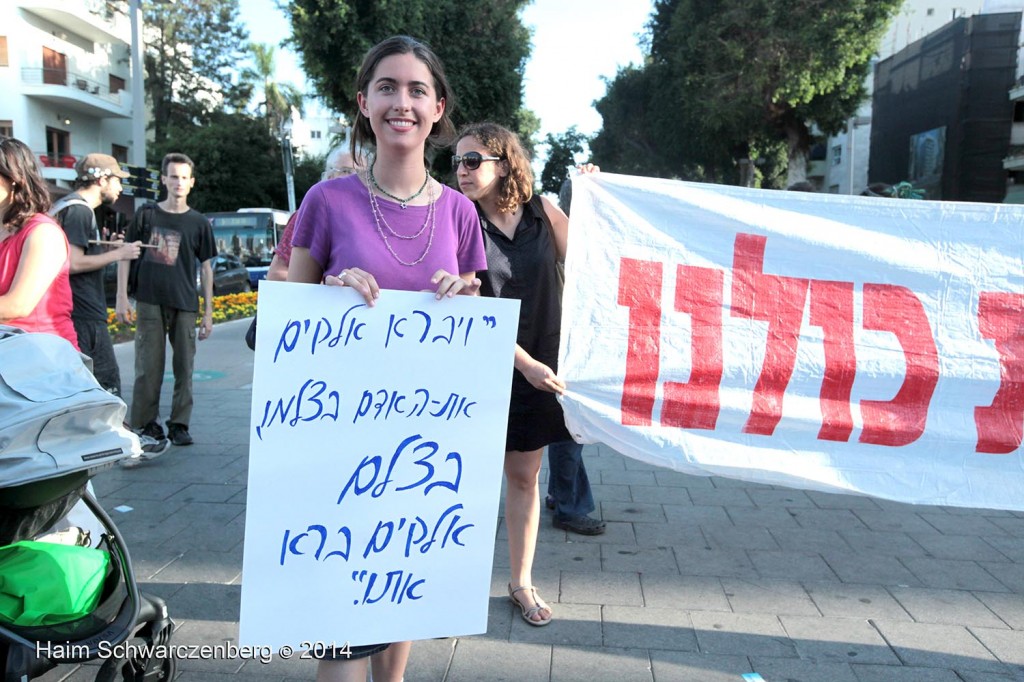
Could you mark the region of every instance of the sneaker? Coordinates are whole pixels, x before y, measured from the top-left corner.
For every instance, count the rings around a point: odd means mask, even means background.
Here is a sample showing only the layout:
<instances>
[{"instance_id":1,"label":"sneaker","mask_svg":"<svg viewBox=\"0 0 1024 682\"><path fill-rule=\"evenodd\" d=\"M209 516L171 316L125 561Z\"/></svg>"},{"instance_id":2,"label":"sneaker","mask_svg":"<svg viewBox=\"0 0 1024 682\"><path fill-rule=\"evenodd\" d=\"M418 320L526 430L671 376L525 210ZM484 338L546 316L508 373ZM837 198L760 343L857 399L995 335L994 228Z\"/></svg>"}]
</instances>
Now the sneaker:
<instances>
[{"instance_id":1,"label":"sneaker","mask_svg":"<svg viewBox=\"0 0 1024 682\"><path fill-rule=\"evenodd\" d=\"M603 534L606 528L605 522L586 516L564 517L563 518L555 517L553 520L553 526L557 528L582 535L587 535L589 536Z\"/></svg>"},{"instance_id":2,"label":"sneaker","mask_svg":"<svg viewBox=\"0 0 1024 682\"><path fill-rule=\"evenodd\" d=\"M193 444L194 440L189 433L187 426L171 422L167 422L168 430L168 434L171 442L176 446L187 446Z\"/></svg>"},{"instance_id":3,"label":"sneaker","mask_svg":"<svg viewBox=\"0 0 1024 682\"><path fill-rule=\"evenodd\" d=\"M121 461L121 465L126 468L132 468L138 466L142 463L156 458L168 450L171 443L166 437L158 439L145 435L139 435L142 452L127 459Z\"/></svg>"},{"instance_id":4,"label":"sneaker","mask_svg":"<svg viewBox=\"0 0 1024 682\"><path fill-rule=\"evenodd\" d=\"M142 429L137 432L140 436L147 436L158 441L166 437L163 429L157 421L151 421L145 425Z\"/></svg>"}]
</instances>

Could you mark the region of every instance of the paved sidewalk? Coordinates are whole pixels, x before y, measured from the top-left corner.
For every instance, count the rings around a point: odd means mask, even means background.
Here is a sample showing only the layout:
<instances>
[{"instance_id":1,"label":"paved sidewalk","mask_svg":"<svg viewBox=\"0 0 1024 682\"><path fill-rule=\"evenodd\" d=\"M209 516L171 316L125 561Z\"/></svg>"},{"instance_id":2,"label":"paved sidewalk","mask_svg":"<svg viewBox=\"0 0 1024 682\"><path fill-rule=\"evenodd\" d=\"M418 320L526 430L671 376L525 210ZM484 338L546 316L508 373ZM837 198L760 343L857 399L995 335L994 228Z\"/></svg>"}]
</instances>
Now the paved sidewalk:
<instances>
[{"instance_id":1,"label":"paved sidewalk","mask_svg":"<svg viewBox=\"0 0 1024 682\"><path fill-rule=\"evenodd\" d=\"M488 633L480 636L415 643L406 681L657 681L738 682L744 673L757 672L768 682L1024 682L1024 513L922 506L684 475L637 462L595 445L584 454L608 533L590 539L554 529L544 511L534 574L539 591L555 608L554 623L534 629L521 621L504 596L508 563L503 526L499 526ZM172 449L157 461L132 470L117 469L98 475L94 484L106 509L128 504L133 511L113 514L128 543L143 589L166 598L178 626L175 643L217 643L237 637L248 446L247 442L252 356L242 341L248 321L216 325L212 338L199 344L192 447ZM316 665L301 661L181 660L178 679L184 682L313 680ZM132 387L132 345L117 346L125 390ZM46 678L92 679L92 664L79 669L61 668ZM165 380L163 408L169 407L171 382Z\"/></svg>"}]
</instances>

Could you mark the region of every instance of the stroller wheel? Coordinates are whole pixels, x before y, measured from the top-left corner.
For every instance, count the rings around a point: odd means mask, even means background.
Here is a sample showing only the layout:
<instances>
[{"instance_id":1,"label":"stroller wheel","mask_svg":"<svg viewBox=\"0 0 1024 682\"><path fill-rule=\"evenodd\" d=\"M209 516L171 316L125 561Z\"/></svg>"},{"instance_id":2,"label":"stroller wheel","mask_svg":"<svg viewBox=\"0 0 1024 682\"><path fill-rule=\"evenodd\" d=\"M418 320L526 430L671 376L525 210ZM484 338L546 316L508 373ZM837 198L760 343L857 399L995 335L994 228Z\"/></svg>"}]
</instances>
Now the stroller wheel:
<instances>
[{"instance_id":1,"label":"stroller wheel","mask_svg":"<svg viewBox=\"0 0 1024 682\"><path fill-rule=\"evenodd\" d=\"M176 662L173 657L159 658L144 655L146 641L139 639L132 639L129 651L133 654L126 658L108 658L100 668L95 678L96 682L172 682L176 672ZM149 647L153 646L150 641Z\"/></svg>"}]
</instances>

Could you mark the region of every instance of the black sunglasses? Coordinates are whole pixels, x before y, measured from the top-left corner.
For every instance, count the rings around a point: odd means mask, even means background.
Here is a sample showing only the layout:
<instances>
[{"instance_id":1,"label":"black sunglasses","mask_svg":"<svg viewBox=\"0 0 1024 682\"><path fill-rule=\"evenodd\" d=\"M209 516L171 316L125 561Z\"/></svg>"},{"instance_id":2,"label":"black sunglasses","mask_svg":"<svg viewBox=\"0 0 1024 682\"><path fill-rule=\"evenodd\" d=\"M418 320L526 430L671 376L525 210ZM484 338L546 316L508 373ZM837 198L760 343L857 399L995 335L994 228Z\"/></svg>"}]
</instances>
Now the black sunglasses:
<instances>
[{"instance_id":1,"label":"black sunglasses","mask_svg":"<svg viewBox=\"0 0 1024 682\"><path fill-rule=\"evenodd\" d=\"M483 161L497 161L504 160L500 157L494 156L484 156L477 152L473 151L461 156L457 155L453 155L451 159L453 170L457 171L461 162L469 170L474 170L478 169Z\"/></svg>"}]
</instances>

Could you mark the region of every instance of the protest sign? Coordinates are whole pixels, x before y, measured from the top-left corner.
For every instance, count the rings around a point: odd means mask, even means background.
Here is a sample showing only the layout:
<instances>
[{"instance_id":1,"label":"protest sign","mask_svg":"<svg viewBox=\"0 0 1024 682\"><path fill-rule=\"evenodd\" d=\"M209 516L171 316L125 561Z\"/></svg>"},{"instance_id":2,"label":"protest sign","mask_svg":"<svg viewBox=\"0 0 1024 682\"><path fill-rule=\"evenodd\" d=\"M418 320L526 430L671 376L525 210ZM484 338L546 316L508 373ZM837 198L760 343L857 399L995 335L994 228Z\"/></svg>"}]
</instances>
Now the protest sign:
<instances>
[{"instance_id":1,"label":"protest sign","mask_svg":"<svg viewBox=\"0 0 1024 682\"><path fill-rule=\"evenodd\" d=\"M384 291L372 308L350 288L267 282L261 285L251 416L249 472L239 641L243 644L302 650L479 633L485 631L519 302L463 296L437 301L432 293Z\"/></svg>"},{"instance_id":2,"label":"protest sign","mask_svg":"<svg viewBox=\"0 0 1024 682\"><path fill-rule=\"evenodd\" d=\"M563 403L570 431L582 442L603 442L626 455L679 471L836 492L856 492L912 503L1024 510L1024 462L1020 451L1024 423L1024 207L824 195L730 187L602 174L575 179L564 300L560 370L570 389Z\"/></svg>"}]
</instances>

